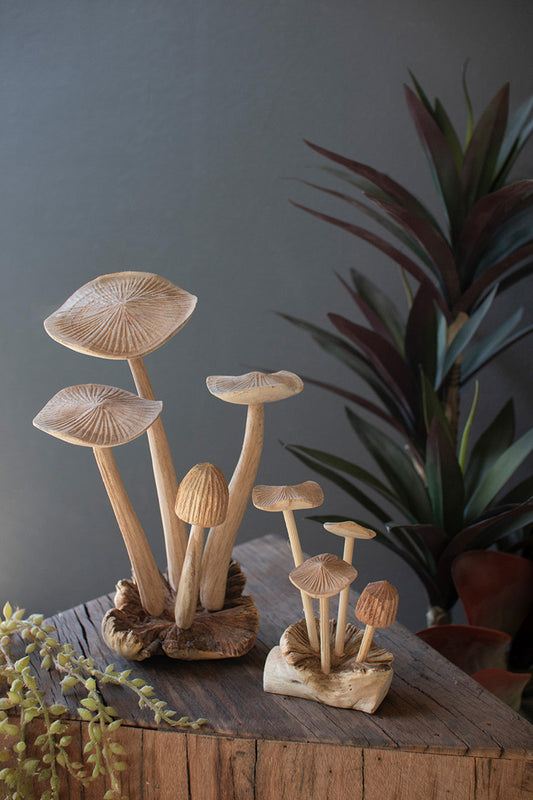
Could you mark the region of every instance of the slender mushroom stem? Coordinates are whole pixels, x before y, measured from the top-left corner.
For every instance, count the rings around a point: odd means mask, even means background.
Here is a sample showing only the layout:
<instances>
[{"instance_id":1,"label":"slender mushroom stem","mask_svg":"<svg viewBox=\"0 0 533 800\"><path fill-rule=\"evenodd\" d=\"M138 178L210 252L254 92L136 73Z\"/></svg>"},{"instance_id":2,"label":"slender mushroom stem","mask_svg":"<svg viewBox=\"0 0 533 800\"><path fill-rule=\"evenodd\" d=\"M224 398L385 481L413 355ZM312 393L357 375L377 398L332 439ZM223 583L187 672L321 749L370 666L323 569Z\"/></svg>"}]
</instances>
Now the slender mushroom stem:
<instances>
[{"instance_id":1,"label":"slender mushroom stem","mask_svg":"<svg viewBox=\"0 0 533 800\"><path fill-rule=\"evenodd\" d=\"M321 663L321 669L324 674L329 674L331 665L330 640L329 604L329 597L320 597L320 641Z\"/></svg>"},{"instance_id":2,"label":"slender mushroom stem","mask_svg":"<svg viewBox=\"0 0 533 800\"><path fill-rule=\"evenodd\" d=\"M289 509L283 511L284 518L288 534L295 567L300 566L303 562L303 555L296 525L293 511ZM305 617L308 636L310 645L313 649L318 651L319 647L319 641L317 632L312 599L309 595L302 591L300 591Z\"/></svg>"},{"instance_id":3,"label":"slender mushroom stem","mask_svg":"<svg viewBox=\"0 0 533 800\"><path fill-rule=\"evenodd\" d=\"M185 523L177 517L174 511L174 505L178 484L167 438L161 418L159 416L147 432L152 463L164 534L169 582L175 590L178 586L182 569L187 543L187 533ZM155 400L153 389L142 357L128 359L138 394L145 399Z\"/></svg>"},{"instance_id":4,"label":"slender mushroom stem","mask_svg":"<svg viewBox=\"0 0 533 800\"><path fill-rule=\"evenodd\" d=\"M375 626L367 624L365 630L359 650L357 656L356 661L361 662L366 661L367 656L369 652L372 642L375 630Z\"/></svg>"},{"instance_id":5,"label":"slender mushroom stem","mask_svg":"<svg viewBox=\"0 0 533 800\"><path fill-rule=\"evenodd\" d=\"M348 585L340 594L336 631L335 648L335 655L341 658L344 652L345 634L348 608L350 587ZM353 560L354 543L354 539L350 537L345 537L343 556L344 561L351 565Z\"/></svg>"},{"instance_id":6,"label":"slender mushroom stem","mask_svg":"<svg viewBox=\"0 0 533 800\"><path fill-rule=\"evenodd\" d=\"M264 403L257 403L248 405L245 433L240 456L229 485L229 500L227 516L223 524L211 528L207 540L202 561L200 592L202 606L209 611L219 610L223 607L225 596L228 570L234 544L254 483L261 456L264 428Z\"/></svg>"},{"instance_id":7,"label":"slender mushroom stem","mask_svg":"<svg viewBox=\"0 0 533 800\"><path fill-rule=\"evenodd\" d=\"M141 603L147 612L153 616L160 616L164 609L164 601L165 589L161 576L155 562L143 530L126 491L110 448L94 447L93 452L128 552L135 580L138 586Z\"/></svg>"},{"instance_id":8,"label":"slender mushroom stem","mask_svg":"<svg viewBox=\"0 0 533 800\"><path fill-rule=\"evenodd\" d=\"M201 563L204 542L205 526L192 525L184 561L175 604L175 618L177 626L183 629L189 629L193 622L199 598L199 590Z\"/></svg>"}]
</instances>

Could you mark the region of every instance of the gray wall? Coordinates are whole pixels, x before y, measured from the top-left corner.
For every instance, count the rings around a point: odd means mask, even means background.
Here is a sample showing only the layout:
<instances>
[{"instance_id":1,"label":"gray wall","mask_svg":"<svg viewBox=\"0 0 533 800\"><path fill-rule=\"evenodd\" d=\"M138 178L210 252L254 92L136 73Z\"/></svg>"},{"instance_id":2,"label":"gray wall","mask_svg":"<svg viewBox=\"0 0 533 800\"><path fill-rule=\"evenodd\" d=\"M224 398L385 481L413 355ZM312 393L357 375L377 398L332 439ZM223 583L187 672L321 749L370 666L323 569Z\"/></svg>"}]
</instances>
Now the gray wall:
<instances>
[{"instance_id":1,"label":"gray wall","mask_svg":"<svg viewBox=\"0 0 533 800\"><path fill-rule=\"evenodd\" d=\"M92 381L132 388L126 364L80 356L54 343L43 331L42 320L81 284L102 273L135 268L160 273L200 297L198 310L183 332L147 360L157 396L165 401L165 421L179 476L199 461L213 460L229 475L239 451L244 419L241 409L217 402L204 388L204 376L266 366L322 376L356 388L352 378L272 312L280 310L321 323L328 311L351 313L352 307L332 273L354 266L367 269L402 301L395 268L364 245L288 206L287 197L319 203L319 199L287 177L317 177L319 160L301 144L302 136L373 164L403 181L426 200L434 196L404 103L401 86L408 67L459 116L461 64L470 56L470 86L478 109L510 78L514 105L531 93L533 5L518 0L432 3L425 1L209 0L4 0L0 5L0 239L1 243L0 542L0 598L50 613L108 591L129 570L124 550L90 451L58 442L31 427L32 416L62 386ZM310 387L299 398L267 408L265 453L258 478L263 483L295 483L311 477L278 443L278 439L316 446L367 463L347 429L341 401ZM414 628L424 625L424 593L411 573L377 544L362 544L358 561L361 588L366 580L388 577L400 587L401 619ZM122 448L116 458L160 562L163 551L145 439ZM516 393L521 431L531 422L525 342L484 377L485 419L512 391ZM280 519L250 509L241 532L242 540L280 529ZM305 548L314 553L334 547L312 522L300 525ZM329 512L351 514L355 510L336 488L325 486ZM531 175L531 147L521 160L521 173Z\"/></svg>"}]
</instances>

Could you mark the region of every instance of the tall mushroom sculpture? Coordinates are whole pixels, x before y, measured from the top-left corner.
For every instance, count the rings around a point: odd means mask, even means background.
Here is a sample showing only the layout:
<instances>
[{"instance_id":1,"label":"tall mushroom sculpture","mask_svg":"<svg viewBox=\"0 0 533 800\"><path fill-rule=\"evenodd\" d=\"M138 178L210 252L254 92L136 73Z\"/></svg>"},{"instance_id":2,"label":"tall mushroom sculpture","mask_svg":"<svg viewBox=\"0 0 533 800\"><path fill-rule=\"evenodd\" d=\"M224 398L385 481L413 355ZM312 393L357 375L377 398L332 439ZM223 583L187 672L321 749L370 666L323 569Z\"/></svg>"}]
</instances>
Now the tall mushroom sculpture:
<instances>
[{"instance_id":1,"label":"tall mushroom sculpture","mask_svg":"<svg viewBox=\"0 0 533 800\"><path fill-rule=\"evenodd\" d=\"M194 619L198 601L201 563L203 550L205 527L220 525L224 520L227 513L229 495L227 483L221 470L211 463L201 463L192 468L183 479L179 487L175 505L176 514L186 522L192 524L175 604L175 614L176 624L182 629L189 629Z\"/></svg>"},{"instance_id":2,"label":"tall mushroom sculpture","mask_svg":"<svg viewBox=\"0 0 533 800\"><path fill-rule=\"evenodd\" d=\"M337 522L339 523L328 522L324 523L324 527L327 531L344 538L343 560L352 565L355 539L369 540L376 537L375 532L360 525L352 521ZM349 599L349 586L340 593L336 632L335 649L335 654L340 657L344 653L345 632Z\"/></svg>"},{"instance_id":3,"label":"tall mushroom sculpture","mask_svg":"<svg viewBox=\"0 0 533 800\"><path fill-rule=\"evenodd\" d=\"M329 674L331 665L330 629L329 610L329 598L337 594L352 583L357 576L357 572L355 568L333 554L325 553L309 559L292 571L289 575L290 581L303 592L314 598L319 598L320 608L320 639L321 669L324 674Z\"/></svg>"},{"instance_id":4,"label":"tall mushroom sculpture","mask_svg":"<svg viewBox=\"0 0 533 800\"><path fill-rule=\"evenodd\" d=\"M148 272L125 271L103 275L84 285L68 298L65 303L45 320L44 325L46 331L53 339L75 351L102 358L128 361L138 393L144 399L155 400L154 393L142 358L165 343L187 323L196 306L197 298L164 278ZM165 539L169 581L173 589L177 587L187 544L186 526L173 512L178 483L162 421L159 417L148 431L148 438Z\"/></svg>"},{"instance_id":5,"label":"tall mushroom sculpture","mask_svg":"<svg viewBox=\"0 0 533 800\"><path fill-rule=\"evenodd\" d=\"M260 510L272 512L282 512L288 534L295 568L299 566L304 562L303 554L294 517L294 511L319 507L324 501L324 494L319 484L314 481L307 481L296 485L274 486L259 485L254 487L252 494L252 501L255 507ZM316 628L312 600L309 594L302 591L301 595L310 645L315 650L319 650L319 641Z\"/></svg>"},{"instance_id":6,"label":"tall mushroom sculpture","mask_svg":"<svg viewBox=\"0 0 533 800\"><path fill-rule=\"evenodd\" d=\"M57 393L43 408L33 420L34 426L49 434L66 442L92 448L99 469L127 549L142 605L147 613L157 617L163 612L165 602L165 587L140 523L130 501L119 473L111 448L131 441L149 429L159 417L162 409L162 402L144 399L114 387L96 384L86 384L66 388Z\"/></svg>"},{"instance_id":7,"label":"tall mushroom sculpture","mask_svg":"<svg viewBox=\"0 0 533 800\"><path fill-rule=\"evenodd\" d=\"M256 371L239 376L211 376L207 378L207 387L211 394L226 402L247 406L246 428L240 456L229 485L229 502L226 520L222 524L211 529L206 543L202 564L200 595L202 606L209 611L220 610L224 604L228 569L236 536L252 491L262 451L264 426L264 404L284 399L298 394L303 388L303 381L293 373L284 371L268 374Z\"/></svg>"}]
</instances>

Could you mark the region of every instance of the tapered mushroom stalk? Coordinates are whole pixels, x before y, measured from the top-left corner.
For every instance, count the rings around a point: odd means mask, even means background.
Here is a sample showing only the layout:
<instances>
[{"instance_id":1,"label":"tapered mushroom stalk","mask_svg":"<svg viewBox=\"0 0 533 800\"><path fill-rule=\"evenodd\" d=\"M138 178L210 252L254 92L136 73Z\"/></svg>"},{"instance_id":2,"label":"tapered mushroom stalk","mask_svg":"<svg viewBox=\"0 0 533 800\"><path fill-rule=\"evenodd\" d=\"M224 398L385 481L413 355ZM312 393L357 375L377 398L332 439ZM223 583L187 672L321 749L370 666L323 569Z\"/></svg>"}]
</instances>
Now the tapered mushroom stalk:
<instances>
[{"instance_id":1,"label":"tapered mushroom stalk","mask_svg":"<svg viewBox=\"0 0 533 800\"><path fill-rule=\"evenodd\" d=\"M329 674L331 667L331 654L329 608L329 598L335 595L351 584L358 574L355 568L336 556L328 553L313 557L291 571L289 578L295 586L313 598L319 598L320 608L320 639L321 669L324 674Z\"/></svg>"},{"instance_id":2,"label":"tapered mushroom stalk","mask_svg":"<svg viewBox=\"0 0 533 800\"><path fill-rule=\"evenodd\" d=\"M211 529L207 540L202 563L200 594L202 606L206 609L212 611L221 609L224 603L227 575L233 547L254 483L262 451L264 423L264 404L293 396L303 390L303 381L296 375L286 370L270 374L253 372L240 376L212 376L207 378L207 389L216 397L226 402L248 406L244 439L239 459L229 485L229 500L228 513L224 523Z\"/></svg>"},{"instance_id":3,"label":"tapered mushroom stalk","mask_svg":"<svg viewBox=\"0 0 533 800\"><path fill-rule=\"evenodd\" d=\"M47 332L53 339L78 352L102 358L128 360L139 396L154 401L154 393L142 357L160 347L184 326L195 309L197 298L163 278L151 273L127 271L101 276L81 287L56 311L45 320L44 325ZM180 575L187 543L186 525L173 512L178 483L162 421L159 417L147 432L165 540L169 581L175 589Z\"/></svg>"},{"instance_id":4,"label":"tapered mushroom stalk","mask_svg":"<svg viewBox=\"0 0 533 800\"><path fill-rule=\"evenodd\" d=\"M97 384L87 384L64 388L51 399L32 421L36 427L66 442L93 448L94 455L127 549L142 606L151 615L160 616L164 608L164 584L137 516L128 497L112 453L111 448L128 442L138 437L152 425L161 412L162 402L146 400L116 388Z\"/></svg>"},{"instance_id":5,"label":"tapered mushroom stalk","mask_svg":"<svg viewBox=\"0 0 533 800\"><path fill-rule=\"evenodd\" d=\"M254 506L260 510L274 512L282 512L287 530L295 567L300 566L304 560L294 515L294 510L315 508L323 504L324 497L321 487L315 481L307 481L298 485L286 486L255 486L252 493L252 499ZM319 642L311 597L306 592L301 592L302 601L310 646L315 650L319 650Z\"/></svg>"},{"instance_id":6,"label":"tapered mushroom stalk","mask_svg":"<svg viewBox=\"0 0 533 800\"><path fill-rule=\"evenodd\" d=\"M324 527L327 531L344 538L343 560L349 564L353 564L353 555L355 539L371 539L375 537L376 533L369 529L363 527L352 521L343 521L345 522L334 523L328 522L324 523ZM349 586L340 593L336 632L335 649L335 655L341 658L344 652L345 633L349 600Z\"/></svg>"},{"instance_id":7,"label":"tapered mushroom stalk","mask_svg":"<svg viewBox=\"0 0 533 800\"><path fill-rule=\"evenodd\" d=\"M177 626L186 630L191 627L198 603L200 575L205 528L218 525L224 521L227 513L229 496L227 483L221 470L211 463L201 463L192 468L183 479L178 490L175 508L176 514L182 519L192 525L190 533L175 604L175 617Z\"/></svg>"},{"instance_id":8,"label":"tapered mushroom stalk","mask_svg":"<svg viewBox=\"0 0 533 800\"><path fill-rule=\"evenodd\" d=\"M357 661L362 662L366 661L372 642L375 629L389 627L395 620L398 607L398 593L396 588L387 581L381 581L368 584L360 596L355 613L358 619L366 625L362 641L357 656Z\"/></svg>"}]
</instances>

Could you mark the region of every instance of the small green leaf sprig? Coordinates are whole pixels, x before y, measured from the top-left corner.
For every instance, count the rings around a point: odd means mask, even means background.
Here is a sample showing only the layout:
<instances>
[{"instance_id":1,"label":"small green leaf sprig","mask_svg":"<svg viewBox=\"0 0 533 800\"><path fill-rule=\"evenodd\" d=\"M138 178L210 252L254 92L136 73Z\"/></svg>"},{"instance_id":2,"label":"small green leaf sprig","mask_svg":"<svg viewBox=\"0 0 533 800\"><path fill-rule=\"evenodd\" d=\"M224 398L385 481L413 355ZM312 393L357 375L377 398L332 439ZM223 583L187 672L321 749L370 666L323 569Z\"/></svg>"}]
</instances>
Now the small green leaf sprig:
<instances>
[{"instance_id":1,"label":"small green leaf sprig","mask_svg":"<svg viewBox=\"0 0 533 800\"><path fill-rule=\"evenodd\" d=\"M103 800L120 800L119 773L127 769L125 748L111 737L120 727L123 722L111 706L105 705L98 690L98 684L111 683L123 686L136 694L140 708L149 708L157 724L163 721L174 727L198 729L206 720L190 721L185 715L175 720L176 712L168 708L166 702L155 697L154 689L139 678L130 678L131 670L117 671L112 663L102 671L95 666L92 658L79 655L71 644L60 644L54 637L55 627L44 624L43 615L33 614L26 618L24 609L13 610L10 604L6 602L0 622L0 736L4 742L0 746L0 781L10 793L3 797L13 800L33 800L35 783L44 785L38 796L43 800L58 800L61 768L85 786L104 775L108 776L111 788L104 794ZM62 704L47 705L37 682L38 673L32 669L30 658L33 652L38 652L43 670L55 669L63 676L60 683L63 694L76 686L87 693L77 710L80 719L88 723L88 740L83 749L83 763L73 760L67 750L73 739L68 733L69 723L61 717L69 710ZM38 755L28 756L27 726L36 718L44 723L44 732L35 738L34 743ZM17 659L12 656L11 645L15 637L27 641L24 656Z\"/></svg>"}]
</instances>

